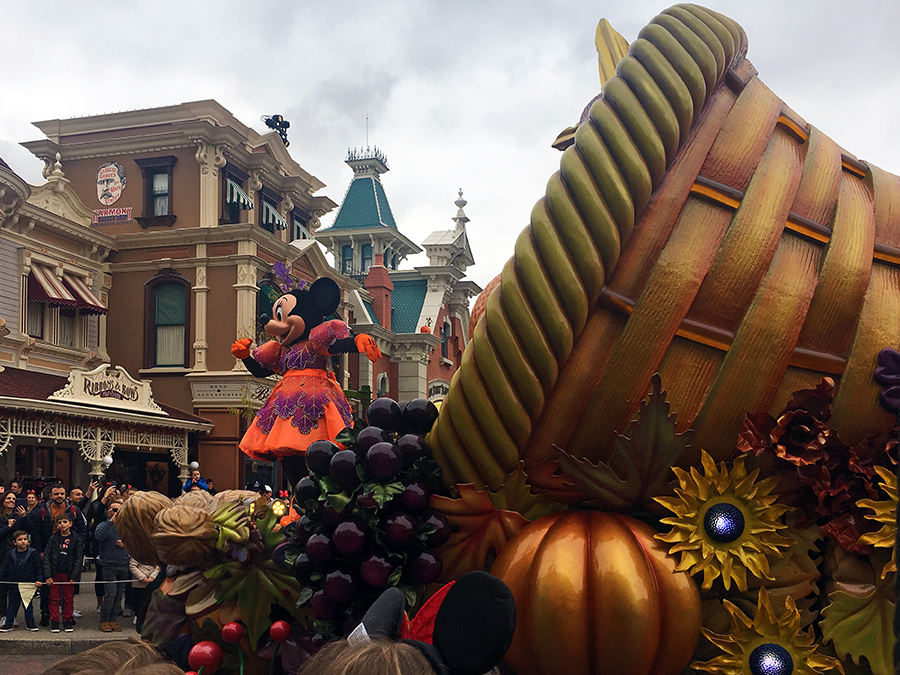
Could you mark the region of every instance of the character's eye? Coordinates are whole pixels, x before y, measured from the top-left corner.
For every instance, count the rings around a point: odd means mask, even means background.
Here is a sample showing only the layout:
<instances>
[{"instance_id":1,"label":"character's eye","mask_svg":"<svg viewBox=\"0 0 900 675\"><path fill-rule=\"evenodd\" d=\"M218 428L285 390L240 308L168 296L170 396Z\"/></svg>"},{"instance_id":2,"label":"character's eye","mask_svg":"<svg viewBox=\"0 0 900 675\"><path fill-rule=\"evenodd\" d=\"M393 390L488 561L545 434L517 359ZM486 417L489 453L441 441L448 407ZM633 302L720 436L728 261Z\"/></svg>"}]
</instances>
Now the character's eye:
<instances>
[{"instance_id":1,"label":"character's eye","mask_svg":"<svg viewBox=\"0 0 900 675\"><path fill-rule=\"evenodd\" d=\"M276 317L278 321L282 321L283 316L282 315L282 309L280 305L276 308L275 313Z\"/></svg>"}]
</instances>

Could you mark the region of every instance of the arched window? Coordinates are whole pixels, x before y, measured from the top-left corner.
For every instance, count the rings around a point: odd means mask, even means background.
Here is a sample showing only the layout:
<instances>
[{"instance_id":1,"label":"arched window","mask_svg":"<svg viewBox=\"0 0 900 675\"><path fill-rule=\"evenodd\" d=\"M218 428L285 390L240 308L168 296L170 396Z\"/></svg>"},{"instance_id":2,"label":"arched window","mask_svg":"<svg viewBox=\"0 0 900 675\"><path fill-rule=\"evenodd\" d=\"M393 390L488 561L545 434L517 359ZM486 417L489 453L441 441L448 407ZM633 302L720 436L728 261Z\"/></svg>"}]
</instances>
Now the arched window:
<instances>
[{"instance_id":1,"label":"arched window","mask_svg":"<svg viewBox=\"0 0 900 675\"><path fill-rule=\"evenodd\" d=\"M144 359L145 367L189 367L189 350L190 282L170 269L162 271L145 285L145 314Z\"/></svg>"},{"instance_id":2,"label":"arched window","mask_svg":"<svg viewBox=\"0 0 900 675\"><path fill-rule=\"evenodd\" d=\"M383 397L387 397L389 394L389 379L387 373L381 373L377 379L376 396L380 398Z\"/></svg>"},{"instance_id":3,"label":"arched window","mask_svg":"<svg viewBox=\"0 0 900 675\"><path fill-rule=\"evenodd\" d=\"M363 244L361 251L361 272L367 273L373 262L372 257L372 244Z\"/></svg>"}]
</instances>

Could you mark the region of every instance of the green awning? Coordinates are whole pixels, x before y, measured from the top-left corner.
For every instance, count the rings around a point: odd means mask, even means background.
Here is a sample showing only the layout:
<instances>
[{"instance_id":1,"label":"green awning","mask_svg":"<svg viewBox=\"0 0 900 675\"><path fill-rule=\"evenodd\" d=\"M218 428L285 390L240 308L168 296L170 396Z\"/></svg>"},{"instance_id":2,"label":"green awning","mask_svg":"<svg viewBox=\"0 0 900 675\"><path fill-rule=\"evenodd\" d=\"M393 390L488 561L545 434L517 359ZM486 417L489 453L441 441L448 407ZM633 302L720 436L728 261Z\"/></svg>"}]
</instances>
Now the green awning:
<instances>
[{"instance_id":1,"label":"green awning","mask_svg":"<svg viewBox=\"0 0 900 675\"><path fill-rule=\"evenodd\" d=\"M281 216L273 205L263 200L262 224L265 226L272 226L274 229L281 230L287 229L288 225L285 219Z\"/></svg>"},{"instance_id":2,"label":"green awning","mask_svg":"<svg viewBox=\"0 0 900 675\"><path fill-rule=\"evenodd\" d=\"M228 177L226 184L226 203L231 204L237 204L242 210L249 210L253 209L253 202L236 182Z\"/></svg>"}]
</instances>

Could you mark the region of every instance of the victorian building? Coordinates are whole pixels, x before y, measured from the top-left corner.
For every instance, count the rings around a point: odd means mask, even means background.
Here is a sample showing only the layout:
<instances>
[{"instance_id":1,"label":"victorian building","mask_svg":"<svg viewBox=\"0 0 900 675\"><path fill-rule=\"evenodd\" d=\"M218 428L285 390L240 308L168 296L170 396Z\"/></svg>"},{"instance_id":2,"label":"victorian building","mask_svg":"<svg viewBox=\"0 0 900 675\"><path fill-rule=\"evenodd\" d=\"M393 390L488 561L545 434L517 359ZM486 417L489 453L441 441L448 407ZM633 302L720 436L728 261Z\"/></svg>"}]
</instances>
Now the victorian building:
<instances>
[{"instance_id":1,"label":"victorian building","mask_svg":"<svg viewBox=\"0 0 900 675\"><path fill-rule=\"evenodd\" d=\"M241 487L252 473L275 485L275 466L246 462L236 446L271 383L254 379L230 353L230 345L237 337L257 337L257 315L270 309L272 300L282 293L272 275L274 263L282 261L294 277L310 280L325 275L332 276L347 294L360 286L331 268L312 236L322 216L337 205L318 193L324 184L294 161L277 133L260 134L243 124L217 102L208 100L151 109L35 123L46 137L23 145L45 162L48 177L58 162L64 170L70 188L86 206L93 223L86 229L89 235L102 240L109 253L104 262L110 285L99 278L95 285L108 295L107 351L109 359L144 381L152 380L155 400L209 421L215 426L210 434L199 439L191 457L199 460L202 472L222 487ZM348 374L347 357L335 359L333 366L346 386Z\"/></svg>"},{"instance_id":2,"label":"victorian building","mask_svg":"<svg viewBox=\"0 0 900 675\"><path fill-rule=\"evenodd\" d=\"M367 387L377 396L389 396L401 402L424 396L440 402L446 392L453 374L459 366L469 333L469 299L482 290L465 276L466 268L475 264L466 233L465 201L460 190L452 228L433 232L419 247L403 235L397 226L380 177L389 170L385 155L377 148L349 151L346 163L353 169L354 175L332 226L314 235L333 255L337 269L361 282L363 288L350 290L349 299L352 306L351 322L355 331L373 335L383 354L382 360L372 364L364 357L354 357L350 364L350 385L359 389ZM400 270L400 264L410 255L422 252L424 247L429 265Z\"/></svg>"},{"instance_id":3,"label":"victorian building","mask_svg":"<svg viewBox=\"0 0 900 675\"><path fill-rule=\"evenodd\" d=\"M89 475L98 475L107 467L102 460L114 454L119 460L113 470L119 480L148 484L166 492L188 465L188 446L213 426L195 415L155 402L148 382L137 381L121 367L110 367L108 305L112 279L107 259L116 247L115 238L92 227L95 216L82 202L65 177L58 157L49 158L43 186L29 186L0 159L0 475L22 477L29 488L39 488L47 481L86 485Z\"/></svg>"}]
</instances>

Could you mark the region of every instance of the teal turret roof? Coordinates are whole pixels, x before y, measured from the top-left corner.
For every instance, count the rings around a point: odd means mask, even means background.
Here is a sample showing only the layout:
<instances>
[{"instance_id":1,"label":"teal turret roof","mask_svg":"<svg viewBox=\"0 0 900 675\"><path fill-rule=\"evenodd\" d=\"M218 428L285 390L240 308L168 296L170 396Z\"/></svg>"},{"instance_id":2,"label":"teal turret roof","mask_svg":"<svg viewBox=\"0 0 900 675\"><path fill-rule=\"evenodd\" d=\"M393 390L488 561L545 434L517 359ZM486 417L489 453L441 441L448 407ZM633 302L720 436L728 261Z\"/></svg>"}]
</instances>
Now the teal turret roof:
<instances>
[{"instance_id":1,"label":"teal turret roof","mask_svg":"<svg viewBox=\"0 0 900 675\"><path fill-rule=\"evenodd\" d=\"M391 297L391 330L396 334L413 333L417 331L417 324L427 292L427 279L415 279L411 280L394 281Z\"/></svg>"},{"instance_id":2,"label":"teal turret roof","mask_svg":"<svg viewBox=\"0 0 900 675\"><path fill-rule=\"evenodd\" d=\"M328 229L337 230L358 229L380 227L390 227L396 230L397 227L383 187L376 175L356 175L351 183L333 225Z\"/></svg>"}]
</instances>

